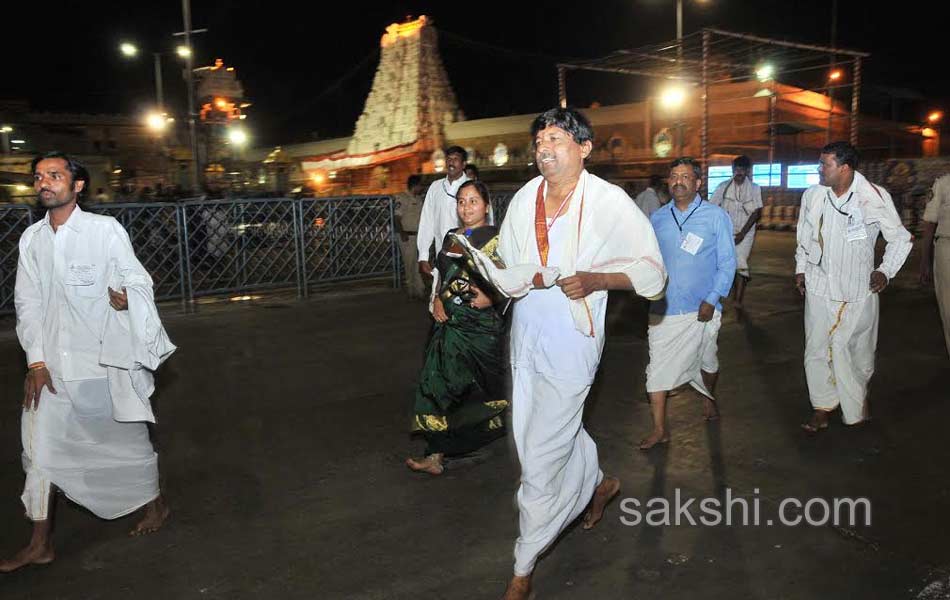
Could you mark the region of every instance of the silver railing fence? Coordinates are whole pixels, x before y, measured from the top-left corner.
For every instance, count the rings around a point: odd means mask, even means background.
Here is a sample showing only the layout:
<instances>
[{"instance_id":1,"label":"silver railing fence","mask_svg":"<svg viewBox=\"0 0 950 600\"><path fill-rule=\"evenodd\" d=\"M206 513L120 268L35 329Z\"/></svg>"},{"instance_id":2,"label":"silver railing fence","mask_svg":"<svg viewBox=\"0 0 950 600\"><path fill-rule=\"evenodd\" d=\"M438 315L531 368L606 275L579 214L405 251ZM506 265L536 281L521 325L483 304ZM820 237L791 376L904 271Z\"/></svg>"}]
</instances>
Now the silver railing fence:
<instances>
[{"instance_id":1,"label":"silver railing fence","mask_svg":"<svg viewBox=\"0 0 950 600\"><path fill-rule=\"evenodd\" d=\"M87 206L84 210L114 217L125 227L137 256L152 277L157 300L181 299L184 304L202 296L270 289L295 289L299 297L307 297L314 286L341 281L386 279L398 287L400 279L400 260L394 228L394 208L392 196L287 199L187 200L178 203L106 204ZM12 313L19 237L34 220L33 208L23 205L0 205L0 314Z\"/></svg>"},{"instance_id":2,"label":"silver railing fence","mask_svg":"<svg viewBox=\"0 0 950 600\"><path fill-rule=\"evenodd\" d=\"M0 205L0 314L7 312L12 312L14 308L13 299L18 257L18 245L21 234L33 223L33 213L31 207L24 205Z\"/></svg>"}]
</instances>

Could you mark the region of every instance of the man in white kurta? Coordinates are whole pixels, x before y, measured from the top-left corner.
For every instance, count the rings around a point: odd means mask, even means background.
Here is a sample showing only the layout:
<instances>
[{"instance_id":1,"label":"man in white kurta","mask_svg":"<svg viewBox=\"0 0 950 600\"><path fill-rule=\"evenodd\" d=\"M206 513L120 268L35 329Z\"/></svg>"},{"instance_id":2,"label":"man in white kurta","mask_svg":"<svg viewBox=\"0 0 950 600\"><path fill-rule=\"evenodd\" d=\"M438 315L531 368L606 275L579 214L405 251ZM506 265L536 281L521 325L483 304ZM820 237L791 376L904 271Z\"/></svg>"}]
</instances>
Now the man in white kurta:
<instances>
[{"instance_id":1,"label":"man in white kurta","mask_svg":"<svg viewBox=\"0 0 950 600\"><path fill-rule=\"evenodd\" d=\"M657 297L663 292L666 276L657 242L649 223L623 190L585 171L584 162L592 147L593 130L582 114L571 109L552 109L538 117L531 128L535 141L536 162L542 175L529 182L514 195L500 231L499 253L506 264L557 268L562 276L548 289L539 272L532 290L515 303L510 336L510 358L512 365L512 430L522 470L517 499L520 517L520 535L515 546L514 575L504 597L509 600L526 598L530 592L530 578L539 555L554 542L558 535L589 506L583 528L590 529L601 517L607 503L619 490L619 481L601 473L595 444L582 425L584 403L596 373L604 344L607 289L633 289L642 296Z\"/></svg>"},{"instance_id":2,"label":"man in white kurta","mask_svg":"<svg viewBox=\"0 0 950 600\"><path fill-rule=\"evenodd\" d=\"M739 156L733 162L733 176L728 180L719 184L710 198L710 203L719 206L729 215L733 228L737 264L734 291L736 306L742 308L746 286L751 277L748 260L754 243L756 224L761 216L763 204L760 186L754 183L750 177L752 167L751 160L746 156Z\"/></svg>"},{"instance_id":3,"label":"man in white kurta","mask_svg":"<svg viewBox=\"0 0 950 600\"><path fill-rule=\"evenodd\" d=\"M434 247L434 256L438 255L447 232L459 226L456 195L461 184L469 180L463 171L468 154L462 147L454 146L445 150L446 177L433 182L426 193L418 226L418 235L416 239L418 254L418 267L421 274L430 278L433 268L429 261L430 257L430 247Z\"/></svg>"},{"instance_id":4,"label":"man in white kurta","mask_svg":"<svg viewBox=\"0 0 950 600\"><path fill-rule=\"evenodd\" d=\"M660 192L664 185L663 178L658 175L651 175L648 187L638 194L634 200L635 203L648 218L664 204L660 197Z\"/></svg>"},{"instance_id":5,"label":"man in white kurta","mask_svg":"<svg viewBox=\"0 0 950 600\"><path fill-rule=\"evenodd\" d=\"M934 284L947 349L950 354L950 174L938 178L933 185L932 196L925 209L922 229L920 279L924 285Z\"/></svg>"},{"instance_id":6,"label":"man in white kurta","mask_svg":"<svg viewBox=\"0 0 950 600\"><path fill-rule=\"evenodd\" d=\"M795 285L805 298L805 370L813 412L812 418L801 427L812 433L828 428L828 414L840 407L844 424L863 423L868 417L866 399L868 384L874 370L879 314L879 294L899 271L912 248L911 234L903 227L888 191L871 183L856 170L857 156L855 149L845 142L835 142L824 147L820 157L820 183L807 189L803 194L797 234ZM887 243L881 264L874 269L874 246L880 233Z\"/></svg>"},{"instance_id":7,"label":"man in white kurta","mask_svg":"<svg viewBox=\"0 0 950 600\"><path fill-rule=\"evenodd\" d=\"M53 491L57 489L101 518L114 519L146 506L145 516L132 534L148 533L160 527L170 512L160 496L157 457L150 441L146 421L155 421L147 398L154 388L148 369L153 369L174 350L163 329L154 306L151 278L134 255L127 233L114 218L84 212L75 203L88 178L80 164L66 155L51 153L34 161L34 179L39 201L48 211L44 219L28 228L21 236L15 294L17 333L28 364L22 418L22 460L26 476L22 499L27 517L35 523L31 543L11 560L0 561L0 573L54 560L50 534Z\"/></svg>"}]
</instances>

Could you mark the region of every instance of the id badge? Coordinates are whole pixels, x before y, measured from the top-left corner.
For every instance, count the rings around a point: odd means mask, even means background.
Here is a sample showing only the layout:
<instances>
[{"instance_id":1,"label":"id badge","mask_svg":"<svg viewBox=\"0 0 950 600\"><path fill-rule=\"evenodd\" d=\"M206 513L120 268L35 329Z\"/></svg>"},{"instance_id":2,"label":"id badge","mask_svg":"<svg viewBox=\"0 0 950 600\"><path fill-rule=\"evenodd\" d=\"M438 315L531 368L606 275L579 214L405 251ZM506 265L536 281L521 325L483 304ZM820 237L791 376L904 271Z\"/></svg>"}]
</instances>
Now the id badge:
<instances>
[{"instance_id":1,"label":"id badge","mask_svg":"<svg viewBox=\"0 0 950 600\"><path fill-rule=\"evenodd\" d=\"M848 224L846 236L849 242L857 241L867 239L867 232L862 213L860 208L855 207L849 215L848 220Z\"/></svg>"},{"instance_id":2,"label":"id badge","mask_svg":"<svg viewBox=\"0 0 950 600\"><path fill-rule=\"evenodd\" d=\"M695 256L702 244L704 240L700 237L691 232L688 232L681 244L680 248L684 251Z\"/></svg>"},{"instance_id":3,"label":"id badge","mask_svg":"<svg viewBox=\"0 0 950 600\"><path fill-rule=\"evenodd\" d=\"M96 279L96 264L71 263L69 265L65 280L65 285L78 286L90 286L94 284Z\"/></svg>"}]
</instances>

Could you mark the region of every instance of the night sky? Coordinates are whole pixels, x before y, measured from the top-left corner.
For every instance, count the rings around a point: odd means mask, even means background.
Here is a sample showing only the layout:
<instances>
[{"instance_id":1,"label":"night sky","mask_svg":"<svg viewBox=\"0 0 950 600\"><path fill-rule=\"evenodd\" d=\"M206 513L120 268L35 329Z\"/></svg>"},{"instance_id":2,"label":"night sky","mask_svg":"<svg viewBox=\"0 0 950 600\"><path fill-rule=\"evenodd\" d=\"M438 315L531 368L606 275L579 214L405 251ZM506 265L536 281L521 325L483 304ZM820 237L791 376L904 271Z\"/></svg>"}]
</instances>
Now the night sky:
<instances>
[{"instance_id":1,"label":"night sky","mask_svg":"<svg viewBox=\"0 0 950 600\"><path fill-rule=\"evenodd\" d=\"M527 2L293 2L282 0L232 2L193 0L193 27L211 30L195 37L196 65L210 64L217 56L234 66L252 103L247 123L256 144L274 144L350 135L371 83L378 59L379 40L387 24L424 13L434 18L440 33L440 50L452 84L468 119L540 111L556 104L555 60L599 57L613 50L661 42L675 37L675 0L645 0L531 3ZM185 111L185 91L171 33L183 30L180 1L158 0L146 2L46 2L40 12L5 31L6 49L0 98L26 98L36 110L139 113L154 99L152 51L169 52L163 60L166 101L179 116ZM925 101L901 101L901 119L921 120L929 108L949 108L950 80L946 73L944 36L932 2L904 2L892 9L877 8L873 2L838 1L838 46L871 52L865 64L865 109L872 114L889 114L874 86L907 88L926 96ZM830 43L831 1L685 0L685 33L710 25L733 31L825 45ZM608 104L639 100L641 80L625 76L583 74L568 76L571 105ZM123 39L137 43L143 53L134 62L120 57L117 47Z\"/></svg>"}]
</instances>

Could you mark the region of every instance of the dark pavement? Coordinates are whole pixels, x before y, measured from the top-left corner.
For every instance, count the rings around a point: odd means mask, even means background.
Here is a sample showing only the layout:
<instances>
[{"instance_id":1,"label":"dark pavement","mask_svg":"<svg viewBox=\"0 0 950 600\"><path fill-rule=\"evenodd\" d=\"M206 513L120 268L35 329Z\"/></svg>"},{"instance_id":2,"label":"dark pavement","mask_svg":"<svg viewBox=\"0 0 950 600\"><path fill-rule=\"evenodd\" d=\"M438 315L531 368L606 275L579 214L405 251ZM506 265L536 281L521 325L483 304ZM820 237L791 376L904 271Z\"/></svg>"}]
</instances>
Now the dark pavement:
<instances>
[{"instance_id":1,"label":"dark pavement","mask_svg":"<svg viewBox=\"0 0 950 600\"><path fill-rule=\"evenodd\" d=\"M163 486L174 513L166 528L148 538L128 539L133 517L107 523L60 499L55 563L0 577L0 598L118 599L130 598L499 599L511 571L518 516L513 503L519 469L510 440L497 442L475 460L453 465L440 479L409 473L402 461L423 446L407 437L410 406L428 327L428 313L397 291L377 288L324 293L305 303L273 296L250 302L202 305L195 315L168 306L165 323L180 351L159 371L156 401ZM607 347L587 409L587 426L599 446L602 468L622 480L621 498L682 497L716 498L725 493L760 500L761 526L624 526L618 501L593 532L570 529L538 566L535 576L538 599L703 598L950 598L950 476L947 425L950 421L950 370L933 293L916 287L916 252L883 297L877 367L870 398L874 421L866 428L844 428L836 415L829 430L811 439L797 427L810 413L802 364L802 302L791 285L793 235L763 231L757 242L744 319L728 308L720 336L720 423L703 423L700 402L688 391L671 400L671 445L645 454L636 445L650 429L649 407L643 400L647 353L643 304L626 293L611 297ZM23 361L12 330L0 332L0 553L11 554L29 537L29 523L22 518L19 413ZM783 498L868 498L872 505L872 526L767 526Z\"/></svg>"}]
</instances>

